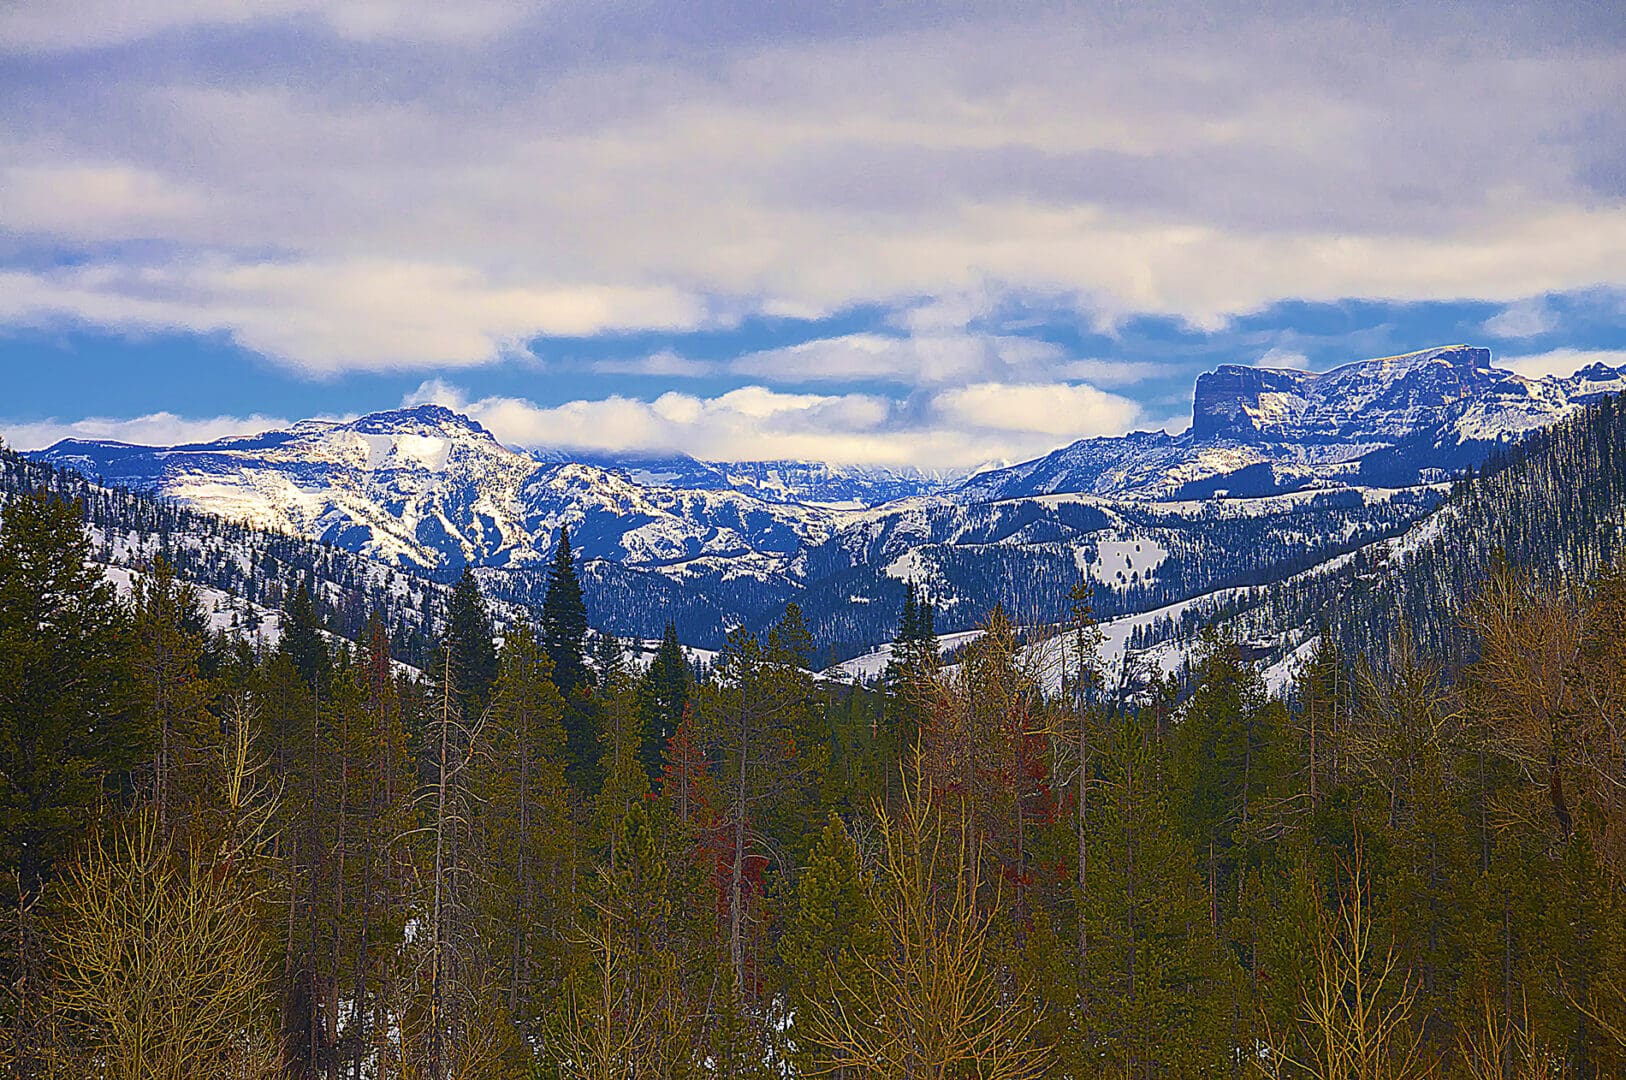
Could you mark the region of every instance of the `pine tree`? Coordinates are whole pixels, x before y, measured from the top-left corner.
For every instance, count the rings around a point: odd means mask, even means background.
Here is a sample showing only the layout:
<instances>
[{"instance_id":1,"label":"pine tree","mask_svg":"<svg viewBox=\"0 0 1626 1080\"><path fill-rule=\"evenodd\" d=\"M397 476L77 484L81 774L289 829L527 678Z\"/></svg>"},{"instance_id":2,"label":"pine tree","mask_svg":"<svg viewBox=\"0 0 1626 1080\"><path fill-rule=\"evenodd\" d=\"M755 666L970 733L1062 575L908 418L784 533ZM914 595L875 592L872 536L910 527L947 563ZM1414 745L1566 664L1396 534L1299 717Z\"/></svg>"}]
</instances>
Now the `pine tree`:
<instances>
[{"instance_id":1,"label":"pine tree","mask_svg":"<svg viewBox=\"0 0 1626 1080\"><path fill-rule=\"evenodd\" d=\"M354 670L359 693L355 714L349 721L344 751L353 771L345 798L353 805L354 820L348 850L352 892L348 971L339 971L339 983L348 985L349 1010L344 1041L352 1075L360 1075L362 1059L386 1055L390 1031L388 1008L395 983L405 974L395 969L411 914L413 863L410 839L415 830L415 770L403 720L405 698L391 665L387 631L382 617L376 612L368 619L366 655Z\"/></svg>"},{"instance_id":2,"label":"pine tree","mask_svg":"<svg viewBox=\"0 0 1626 1080\"><path fill-rule=\"evenodd\" d=\"M567 701L589 681L585 652L588 624L586 609L567 530L560 526L556 549L542 606L541 623L543 647L553 663L553 681Z\"/></svg>"},{"instance_id":3,"label":"pine tree","mask_svg":"<svg viewBox=\"0 0 1626 1080\"><path fill-rule=\"evenodd\" d=\"M1242 661L1238 647L1211 634L1206 637L1198 664L1198 682L1176 731L1173 763L1185 796L1183 815L1214 902L1213 920L1217 925L1221 900L1238 895L1237 875L1258 861L1266 815L1267 795L1280 778L1283 717L1280 704L1269 700L1259 674Z\"/></svg>"},{"instance_id":4,"label":"pine tree","mask_svg":"<svg viewBox=\"0 0 1626 1080\"><path fill-rule=\"evenodd\" d=\"M932 605L923 598L913 582L908 582L898 629L883 679L887 694L884 716L887 731L874 733L883 750L879 766L884 775L883 789L890 794L899 768L916 748L936 695L935 684L940 659Z\"/></svg>"},{"instance_id":5,"label":"pine tree","mask_svg":"<svg viewBox=\"0 0 1626 1080\"><path fill-rule=\"evenodd\" d=\"M451 666L460 708L465 717L478 717L483 712L498 674L498 660L491 620L481 589L471 569L466 566L453 590L448 607L445 640L451 651Z\"/></svg>"},{"instance_id":6,"label":"pine tree","mask_svg":"<svg viewBox=\"0 0 1626 1080\"><path fill-rule=\"evenodd\" d=\"M283 615L283 629L278 649L289 657L295 669L308 686L319 691L325 686L331 663L331 659L309 584L302 582L289 596Z\"/></svg>"},{"instance_id":7,"label":"pine tree","mask_svg":"<svg viewBox=\"0 0 1626 1080\"><path fill-rule=\"evenodd\" d=\"M841 819L832 811L812 850L811 860L797 881L794 911L778 948L785 967L786 992L793 1017L818 1002L831 1002L847 988L859 985L865 966L886 944L871 895L875 885L863 867L857 847ZM809 1065L809 1048L799 1045L793 1025L790 1038L802 1067Z\"/></svg>"},{"instance_id":8,"label":"pine tree","mask_svg":"<svg viewBox=\"0 0 1626 1080\"><path fill-rule=\"evenodd\" d=\"M553 666L553 680L563 698L569 779L579 791L589 796L598 793L603 777L600 769L602 708L587 695L591 687L591 673L586 662L587 616L567 531L561 526L541 613L541 642Z\"/></svg>"},{"instance_id":9,"label":"pine tree","mask_svg":"<svg viewBox=\"0 0 1626 1080\"><path fill-rule=\"evenodd\" d=\"M1155 719L1131 716L1113 725L1100 755L1100 794L1089 827L1091 887L1083 907L1090 948L1081 976L1086 1004L1071 1050L1091 1057L1091 1049L1105 1057L1111 1075L1203 1075L1220 1070L1226 1062L1232 994L1240 975L1209 921L1206 890L1189 857L1190 849L1173 811L1165 749L1153 736Z\"/></svg>"},{"instance_id":10,"label":"pine tree","mask_svg":"<svg viewBox=\"0 0 1626 1080\"><path fill-rule=\"evenodd\" d=\"M550 662L527 625L511 627L504 641L492 705L474 781L483 856L479 881L482 936L492 942L492 962L502 973L510 1013L526 1038L539 1037L546 1004L564 978L564 944L575 899L568 885L575 875L575 845L564 768L563 704L549 678Z\"/></svg>"},{"instance_id":11,"label":"pine tree","mask_svg":"<svg viewBox=\"0 0 1626 1080\"><path fill-rule=\"evenodd\" d=\"M772 632L767 646L745 630L734 631L718 656L714 679L702 701L709 741L721 753L721 785L727 805L728 849L726 869L730 956L737 1000L749 1003L757 986L747 954L747 927L751 917L749 909L760 892L760 866L753 850L761 822L772 808L763 804L796 795L816 758L799 752L796 733L809 727L806 713L811 697L811 677L798 664L796 620L787 618Z\"/></svg>"},{"instance_id":12,"label":"pine tree","mask_svg":"<svg viewBox=\"0 0 1626 1080\"><path fill-rule=\"evenodd\" d=\"M201 770L209 764L218 724L208 710L213 690L202 677L200 666L206 647L194 588L178 580L172 566L160 556L149 574L137 579L134 590L135 667L145 726L155 749L152 765L152 799L158 831L167 840L176 822L198 808L206 786Z\"/></svg>"},{"instance_id":13,"label":"pine tree","mask_svg":"<svg viewBox=\"0 0 1626 1080\"><path fill-rule=\"evenodd\" d=\"M130 786L132 769L153 752L145 725L134 723L129 671L132 646L128 620L97 567L89 563L89 540L81 526L82 508L45 494L12 498L0 516L0 777L0 886L9 920L3 986L21 991L17 1000L0 999L15 1070L27 1076L39 1037L41 945L36 907L43 889L98 818L104 795L116 797Z\"/></svg>"},{"instance_id":14,"label":"pine tree","mask_svg":"<svg viewBox=\"0 0 1626 1080\"><path fill-rule=\"evenodd\" d=\"M637 690L621 659L619 642L611 635L602 635L595 650L598 684L593 695L603 721L602 746L600 770L605 779L596 801L595 815L600 835L608 838L610 867L615 869L620 825L632 804L641 800L649 790L649 779L640 760L642 733Z\"/></svg>"},{"instance_id":15,"label":"pine tree","mask_svg":"<svg viewBox=\"0 0 1626 1080\"><path fill-rule=\"evenodd\" d=\"M673 623L668 621L659 647L649 667L639 682L637 692L642 731L639 759L652 783L660 778L663 766L662 755L684 715L690 696L688 666Z\"/></svg>"}]
</instances>

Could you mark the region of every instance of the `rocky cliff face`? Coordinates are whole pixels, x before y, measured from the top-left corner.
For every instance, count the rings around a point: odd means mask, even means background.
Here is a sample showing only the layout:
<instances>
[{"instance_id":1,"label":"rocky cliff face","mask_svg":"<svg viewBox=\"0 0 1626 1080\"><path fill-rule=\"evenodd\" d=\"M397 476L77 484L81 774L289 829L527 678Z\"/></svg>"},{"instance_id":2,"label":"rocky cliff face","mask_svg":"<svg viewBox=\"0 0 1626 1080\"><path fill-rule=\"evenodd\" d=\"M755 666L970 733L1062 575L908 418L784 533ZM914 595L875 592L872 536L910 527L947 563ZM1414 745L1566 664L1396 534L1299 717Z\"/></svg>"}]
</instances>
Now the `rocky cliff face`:
<instances>
[{"instance_id":1,"label":"rocky cliff face","mask_svg":"<svg viewBox=\"0 0 1626 1080\"><path fill-rule=\"evenodd\" d=\"M1457 345L1346 365L1325 373L1225 365L1198 378L1194 395L1192 436L1197 439L1230 439L1242 442L1280 442L1353 441L1401 437L1420 428L1447 424L1471 403L1503 395L1517 399L1529 397L1529 381L1513 373L1492 367L1490 350Z\"/></svg>"},{"instance_id":2,"label":"rocky cliff face","mask_svg":"<svg viewBox=\"0 0 1626 1080\"><path fill-rule=\"evenodd\" d=\"M1186 497L1218 491L1228 477L1238 477L1248 493L1262 494L1308 484L1337 484L1359 479L1382 484L1416 483L1478 462L1495 446L1556 422L1602 394L1626 391L1626 370L1597 365L1568 377L1528 378L1494 366L1489 349L1452 345L1397 356L1354 362L1323 373L1225 364L1197 378L1191 428L1177 436L1138 433L1118 439L1083 440L1030 463L973 478L959 489L964 496L984 499L1067 491L1152 498Z\"/></svg>"}]
</instances>

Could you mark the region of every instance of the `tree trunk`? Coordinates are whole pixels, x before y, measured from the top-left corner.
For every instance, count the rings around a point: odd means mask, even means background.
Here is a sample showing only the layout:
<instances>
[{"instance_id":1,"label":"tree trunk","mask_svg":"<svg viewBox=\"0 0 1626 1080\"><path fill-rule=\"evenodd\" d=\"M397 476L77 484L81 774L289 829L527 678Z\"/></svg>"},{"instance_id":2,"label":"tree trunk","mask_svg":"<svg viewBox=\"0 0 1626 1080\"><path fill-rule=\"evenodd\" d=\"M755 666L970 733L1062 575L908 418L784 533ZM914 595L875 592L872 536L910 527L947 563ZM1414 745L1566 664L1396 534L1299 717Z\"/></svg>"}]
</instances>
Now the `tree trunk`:
<instances>
[{"instance_id":1,"label":"tree trunk","mask_svg":"<svg viewBox=\"0 0 1626 1080\"><path fill-rule=\"evenodd\" d=\"M735 809L735 830L730 890L730 954L734 971L736 992L743 1001L745 988L742 932L743 866L745 842L745 820L748 748L749 740L743 705L740 720L741 727L740 762Z\"/></svg>"}]
</instances>

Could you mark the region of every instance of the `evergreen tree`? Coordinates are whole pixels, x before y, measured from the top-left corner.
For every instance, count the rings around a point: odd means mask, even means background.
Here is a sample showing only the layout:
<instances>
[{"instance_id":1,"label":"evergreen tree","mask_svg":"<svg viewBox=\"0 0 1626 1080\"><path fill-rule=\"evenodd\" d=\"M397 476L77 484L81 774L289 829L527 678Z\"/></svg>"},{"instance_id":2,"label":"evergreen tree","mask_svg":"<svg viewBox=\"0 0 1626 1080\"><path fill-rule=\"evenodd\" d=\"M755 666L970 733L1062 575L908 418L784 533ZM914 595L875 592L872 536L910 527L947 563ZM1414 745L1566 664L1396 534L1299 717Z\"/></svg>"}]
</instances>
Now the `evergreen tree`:
<instances>
[{"instance_id":1,"label":"evergreen tree","mask_svg":"<svg viewBox=\"0 0 1626 1080\"><path fill-rule=\"evenodd\" d=\"M810 861L797 880L794 911L778 949L785 967L786 994L793 1016L818 1003L831 1001L861 983L864 968L886 944L871 895L875 886L863 867L857 847L838 815L831 813L814 846ZM807 1049L798 1045L794 1025L789 1036L797 1058L807 1059Z\"/></svg>"},{"instance_id":2,"label":"evergreen tree","mask_svg":"<svg viewBox=\"0 0 1626 1080\"><path fill-rule=\"evenodd\" d=\"M754 850L761 821L773 812L772 802L796 797L816 760L811 755L800 753L796 733L809 727L806 715L811 695L811 677L798 664L796 620L786 619L770 633L768 645L744 630L735 630L718 656L714 678L701 702L710 743L721 753L721 785L726 799L727 837L725 904L729 926L729 944L735 994L740 1002L753 1001L758 984L747 948L753 905L760 896L762 859Z\"/></svg>"},{"instance_id":3,"label":"evergreen tree","mask_svg":"<svg viewBox=\"0 0 1626 1080\"><path fill-rule=\"evenodd\" d=\"M541 641L552 664L552 677L565 703L564 721L567 752L567 775L577 789L587 795L597 794L602 782L601 761L602 707L589 697L591 674L586 661L587 615L567 531L562 525L541 611Z\"/></svg>"},{"instance_id":4,"label":"evergreen tree","mask_svg":"<svg viewBox=\"0 0 1626 1080\"><path fill-rule=\"evenodd\" d=\"M348 770L343 798L351 808L354 824L348 828L347 859L350 919L338 983L346 987L349 1008L342 1040L351 1075L362 1075L361 1063L368 1058L387 1059L390 1034L388 1003L400 974L396 969L412 911L412 896L415 772L402 714L409 708L410 688L402 688L392 669L385 621L376 611L368 620L366 655L354 669L357 691L343 738Z\"/></svg>"},{"instance_id":5,"label":"evergreen tree","mask_svg":"<svg viewBox=\"0 0 1626 1080\"><path fill-rule=\"evenodd\" d=\"M0 802L0 888L8 918L6 951L0 954L6 996L0 1002L7 1023L0 1053L10 1048L17 1071L27 1076L40 1037L42 954L38 905L44 886L56 877L60 865L96 823L106 795L116 799L130 789L132 768L152 754L146 725L134 722L129 670L132 647L128 619L90 558L79 506L41 494L11 499L0 514Z\"/></svg>"},{"instance_id":6,"label":"evergreen tree","mask_svg":"<svg viewBox=\"0 0 1626 1080\"><path fill-rule=\"evenodd\" d=\"M136 764L150 755L152 739L143 725L130 722L135 706L130 678L132 643L129 620L90 557L78 506L42 495L11 500L0 517L0 756L0 857L11 896L34 897L61 857L77 843L104 792L118 795Z\"/></svg>"},{"instance_id":7,"label":"evergreen tree","mask_svg":"<svg viewBox=\"0 0 1626 1080\"><path fill-rule=\"evenodd\" d=\"M283 614L283 628L278 650L290 659L296 671L309 687L319 691L325 686L331 663L331 659L309 584L302 582L289 596Z\"/></svg>"},{"instance_id":8,"label":"evergreen tree","mask_svg":"<svg viewBox=\"0 0 1626 1080\"><path fill-rule=\"evenodd\" d=\"M575 874L575 847L564 764L563 704L549 678L551 663L527 625L513 626L504 639L491 713L474 783L483 855L479 877L482 936L492 942L492 962L502 973L510 1012L524 1038L539 1039L549 1001L562 983L566 964L565 945L575 901L568 884Z\"/></svg>"},{"instance_id":9,"label":"evergreen tree","mask_svg":"<svg viewBox=\"0 0 1626 1080\"><path fill-rule=\"evenodd\" d=\"M160 556L149 573L134 583L134 662L144 723L154 748L151 780L155 818L160 835L167 840L174 825L200 808L207 785L202 770L210 765L218 725L209 709L212 690L200 671L206 647L194 588L178 580L172 566Z\"/></svg>"},{"instance_id":10,"label":"evergreen tree","mask_svg":"<svg viewBox=\"0 0 1626 1080\"><path fill-rule=\"evenodd\" d=\"M1259 674L1244 662L1237 647L1211 633L1205 638L1198 662L1197 685L1175 730L1174 766L1184 793L1183 816L1216 906L1224 898L1237 896L1236 875L1258 862L1266 817L1267 796L1280 777L1282 716L1280 704L1269 700Z\"/></svg>"},{"instance_id":11,"label":"evergreen tree","mask_svg":"<svg viewBox=\"0 0 1626 1080\"><path fill-rule=\"evenodd\" d=\"M471 718L480 716L488 701L499 667L491 619L480 587L470 568L465 567L453 590L448 609L444 645L451 649L451 667L454 689L464 716Z\"/></svg>"},{"instance_id":12,"label":"evergreen tree","mask_svg":"<svg viewBox=\"0 0 1626 1080\"><path fill-rule=\"evenodd\" d=\"M617 862L618 833L629 807L648 793L650 782L640 759L642 731L637 690L622 661L620 645L612 635L602 635L595 650L598 684L594 692L594 700L602 719L602 745L600 771L605 779L597 798L596 815L600 835L608 838L610 866L613 872Z\"/></svg>"},{"instance_id":13,"label":"evergreen tree","mask_svg":"<svg viewBox=\"0 0 1626 1080\"><path fill-rule=\"evenodd\" d=\"M586 609L567 530L562 525L559 530L556 549L542 606L541 623L543 646L553 664L553 680L562 695L568 700L589 681L585 652L588 624Z\"/></svg>"},{"instance_id":14,"label":"evergreen tree","mask_svg":"<svg viewBox=\"0 0 1626 1080\"><path fill-rule=\"evenodd\" d=\"M1089 1057L1092 1047L1105 1055L1112 1075L1204 1075L1218 1072L1227 1061L1223 1046L1232 1045L1232 990L1241 976L1210 924L1205 885L1195 871L1170 798L1165 748L1151 736L1155 720L1132 715L1112 727L1100 758L1100 792L1089 827L1091 886L1083 907L1090 946L1082 977L1086 1008L1071 1051Z\"/></svg>"},{"instance_id":15,"label":"evergreen tree","mask_svg":"<svg viewBox=\"0 0 1626 1080\"><path fill-rule=\"evenodd\" d=\"M639 759L652 783L661 777L663 765L662 756L684 715L690 696L688 666L673 623L668 620L661 643L651 663L638 684L638 705L642 729Z\"/></svg>"},{"instance_id":16,"label":"evergreen tree","mask_svg":"<svg viewBox=\"0 0 1626 1080\"><path fill-rule=\"evenodd\" d=\"M932 605L920 595L913 581L906 584L905 600L891 654L882 679L888 695L884 716L887 731L875 733L883 749L879 765L884 775L883 790L892 792L899 767L916 747L935 696L934 686L940 659Z\"/></svg>"}]
</instances>

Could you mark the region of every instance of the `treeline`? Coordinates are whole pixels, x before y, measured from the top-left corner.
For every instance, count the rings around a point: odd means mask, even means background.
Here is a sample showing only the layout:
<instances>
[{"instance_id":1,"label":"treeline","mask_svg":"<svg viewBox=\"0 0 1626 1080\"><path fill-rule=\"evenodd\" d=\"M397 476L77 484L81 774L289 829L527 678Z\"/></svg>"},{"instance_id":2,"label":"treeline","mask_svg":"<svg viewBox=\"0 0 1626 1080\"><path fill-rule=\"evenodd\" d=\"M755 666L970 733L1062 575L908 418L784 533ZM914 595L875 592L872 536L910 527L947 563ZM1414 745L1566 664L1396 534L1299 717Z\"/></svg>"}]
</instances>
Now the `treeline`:
<instances>
[{"instance_id":1,"label":"treeline","mask_svg":"<svg viewBox=\"0 0 1626 1080\"><path fill-rule=\"evenodd\" d=\"M76 472L32 460L0 447L0 503L42 492L79 504L92 537L90 557L109 566L140 567L162 560L186 581L231 595L235 607L224 616L238 634L254 637L266 612L282 608L291 582L306 582L325 626L333 632L357 641L373 613L385 616L392 655L406 664L426 665L435 645L435 628L443 617L450 589L430 579L318 541L272 532L184 507L150 494L94 484Z\"/></svg>"},{"instance_id":2,"label":"treeline","mask_svg":"<svg viewBox=\"0 0 1626 1080\"><path fill-rule=\"evenodd\" d=\"M1449 499L1435 515L1397 544L1373 544L1355 553L1347 564L1325 573L1312 573L1258 589L1219 609L1191 613L1191 618L1219 618L1242 634L1279 635L1282 631L1324 624L1346 653L1365 655L1381 667L1387 664L1404 628L1413 648L1427 654L1452 675L1475 658L1475 638L1463 632L1463 614L1502 561L1527 569L1542 586L1561 588L1594 580L1621 564L1626 548L1621 512L1626 505L1626 399L1614 394L1490 457L1478 472L1455 482Z\"/></svg>"},{"instance_id":3,"label":"treeline","mask_svg":"<svg viewBox=\"0 0 1626 1080\"><path fill-rule=\"evenodd\" d=\"M285 631L273 649L210 633L188 587L161 561L121 601L92 567L80 509L46 494L10 501L0 523L0 882L4 911L1 1065L17 1077L582 1078L827 1076L901 1078L1621 1076L1626 1060L1626 580L1604 575L1586 593L1567 593L1498 566L1469 614L1478 659L1450 684L1402 635L1383 669L1341 653L1329 634L1290 700L1272 699L1235 644L1211 634L1187 684L1157 679L1127 702L1105 689L1087 590L1072 597L1068 670L1049 673L1000 608L951 668L939 657L932 606L906 593L892 663L879 690L819 683L809 671L811 636L794 606L760 636L737 630L701 678L670 633L646 671L633 670L612 638L589 638L581 584L563 535L535 627L519 621L497 636L474 576L464 575L420 672L394 662L382 612L355 646L326 632L304 581L288 580Z\"/></svg>"}]
</instances>

